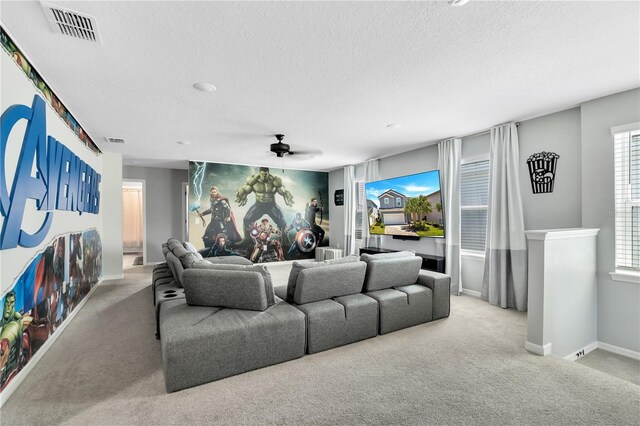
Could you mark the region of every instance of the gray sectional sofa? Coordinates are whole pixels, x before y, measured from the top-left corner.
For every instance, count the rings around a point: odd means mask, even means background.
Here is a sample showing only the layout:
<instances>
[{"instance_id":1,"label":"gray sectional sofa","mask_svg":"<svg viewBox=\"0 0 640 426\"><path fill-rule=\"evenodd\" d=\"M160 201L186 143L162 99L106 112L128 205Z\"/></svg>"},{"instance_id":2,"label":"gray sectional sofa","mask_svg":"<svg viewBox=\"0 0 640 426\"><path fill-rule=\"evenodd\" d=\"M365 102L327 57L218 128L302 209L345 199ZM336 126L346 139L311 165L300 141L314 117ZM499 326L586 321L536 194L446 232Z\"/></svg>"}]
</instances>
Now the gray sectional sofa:
<instances>
[{"instance_id":1,"label":"gray sectional sofa","mask_svg":"<svg viewBox=\"0 0 640 426\"><path fill-rule=\"evenodd\" d=\"M449 315L450 278L445 275L420 269L421 259L410 252L355 256L321 262L294 262L287 285L274 285L266 265L254 265L242 258L217 258L199 259L190 247L175 240L169 240L164 248L167 262L154 268L153 283L166 389L170 392L301 357L306 353L311 354L444 317Z\"/></svg>"}]
</instances>

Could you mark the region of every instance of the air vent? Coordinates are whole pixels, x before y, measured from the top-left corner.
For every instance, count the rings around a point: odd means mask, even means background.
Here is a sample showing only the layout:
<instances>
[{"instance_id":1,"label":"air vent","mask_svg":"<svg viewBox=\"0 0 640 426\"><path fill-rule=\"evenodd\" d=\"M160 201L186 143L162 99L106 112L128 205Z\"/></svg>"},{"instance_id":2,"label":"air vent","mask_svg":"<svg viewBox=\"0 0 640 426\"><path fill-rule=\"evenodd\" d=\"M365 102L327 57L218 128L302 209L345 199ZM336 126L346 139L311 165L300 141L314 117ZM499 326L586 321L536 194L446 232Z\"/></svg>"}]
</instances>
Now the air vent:
<instances>
[{"instance_id":1,"label":"air vent","mask_svg":"<svg viewBox=\"0 0 640 426\"><path fill-rule=\"evenodd\" d=\"M125 142L125 140L121 138L117 138L105 137L105 138L109 143L124 144Z\"/></svg>"},{"instance_id":2,"label":"air vent","mask_svg":"<svg viewBox=\"0 0 640 426\"><path fill-rule=\"evenodd\" d=\"M41 2L45 14L54 32L92 42L102 43L98 30L96 19L94 17L76 12L68 9L62 8L54 4Z\"/></svg>"}]
</instances>

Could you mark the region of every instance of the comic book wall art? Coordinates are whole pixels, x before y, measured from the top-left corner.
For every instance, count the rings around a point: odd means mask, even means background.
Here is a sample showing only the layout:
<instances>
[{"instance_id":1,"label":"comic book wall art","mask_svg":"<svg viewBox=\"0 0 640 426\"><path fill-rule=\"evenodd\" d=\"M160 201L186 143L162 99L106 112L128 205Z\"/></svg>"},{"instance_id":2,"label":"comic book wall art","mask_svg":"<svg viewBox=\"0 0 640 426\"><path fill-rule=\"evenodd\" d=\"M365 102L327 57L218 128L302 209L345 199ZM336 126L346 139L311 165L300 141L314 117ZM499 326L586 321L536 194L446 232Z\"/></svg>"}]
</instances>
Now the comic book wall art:
<instances>
[{"instance_id":1,"label":"comic book wall art","mask_svg":"<svg viewBox=\"0 0 640 426\"><path fill-rule=\"evenodd\" d=\"M98 282L101 271L101 241L97 230L91 229L84 232L55 237L45 249L34 257L0 301L3 316L0 320L0 392L4 389L37 352Z\"/></svg>"},{"instance_id":2,"label":"comic book wall art","mask_svg":"<svg viewBox=\"0 0 640 426\"><path fill-rule=\"evenodd\" d=\"M329 228L328 203L328 173L307 171L271 169L264 167L191 161L189 167L189 240L206 256L241 256L257 263L313 258L316 247L329 245L328 232Z\"/></svg>"}]
</instances>

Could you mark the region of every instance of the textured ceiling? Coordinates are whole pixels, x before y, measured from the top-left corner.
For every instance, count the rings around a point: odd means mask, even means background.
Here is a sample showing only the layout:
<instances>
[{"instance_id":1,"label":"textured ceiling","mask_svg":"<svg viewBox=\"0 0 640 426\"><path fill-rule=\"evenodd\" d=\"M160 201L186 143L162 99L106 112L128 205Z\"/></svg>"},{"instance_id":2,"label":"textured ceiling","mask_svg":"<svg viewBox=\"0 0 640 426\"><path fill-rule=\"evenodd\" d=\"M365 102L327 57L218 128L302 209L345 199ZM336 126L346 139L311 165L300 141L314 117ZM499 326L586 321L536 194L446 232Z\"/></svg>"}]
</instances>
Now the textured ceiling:
<instances>
[{"instance_id":1,"label":"textured ceiling","mask_svg":"<svg viewBox=\"0 0 640 426\"><path fill-rule=\"evenodd\" d=\"M286 168L326 170L424 146L443 138L475 132L506 121L527 118L571 107L584 101L640 86L640 2L487 2L475 0L463 7L450 7L444 2L58 2L65 7L97 17L103 45L53 34L38 2L0 2L0 19L37 68L103 150L122 152L128 164L186 167L185 159L281 167L283 162L267 151L275 133L284 133L293 150L320 150L322 155L285 158ZM219 89L208 94L191 88L194 82L210 82ZM126 138L127 144L121 147L103 142L103 136ZM389 123L402 123L399 129L386 128ZM190 146L177 145L177 141L191 142Z\"/></svg>"}]
</instances>

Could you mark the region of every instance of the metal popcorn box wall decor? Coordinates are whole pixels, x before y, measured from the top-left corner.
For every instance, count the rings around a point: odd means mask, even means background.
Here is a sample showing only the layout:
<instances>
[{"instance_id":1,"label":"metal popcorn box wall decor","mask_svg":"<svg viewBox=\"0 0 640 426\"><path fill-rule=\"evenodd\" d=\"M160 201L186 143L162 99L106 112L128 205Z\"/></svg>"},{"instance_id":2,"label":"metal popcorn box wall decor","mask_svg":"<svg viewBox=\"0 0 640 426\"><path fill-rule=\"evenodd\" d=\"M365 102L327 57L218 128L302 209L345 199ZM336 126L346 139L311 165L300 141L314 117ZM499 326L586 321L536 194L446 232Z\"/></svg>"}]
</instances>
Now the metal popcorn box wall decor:
<instances>
[{"instance_id":1,"label":"metal popcorn box wall decor","mask_svg":"<svg viewBox=\"0 0 640 426\"><path fill-rule=\"evenodd\" d=\"M535 194L542 193L553 193L554 182L556 173L557 160L561 157L557 154L552 152L539 152L531 155L527 160L527 164L529 171L533 193Z\"/></svg>"}]
</instances>

